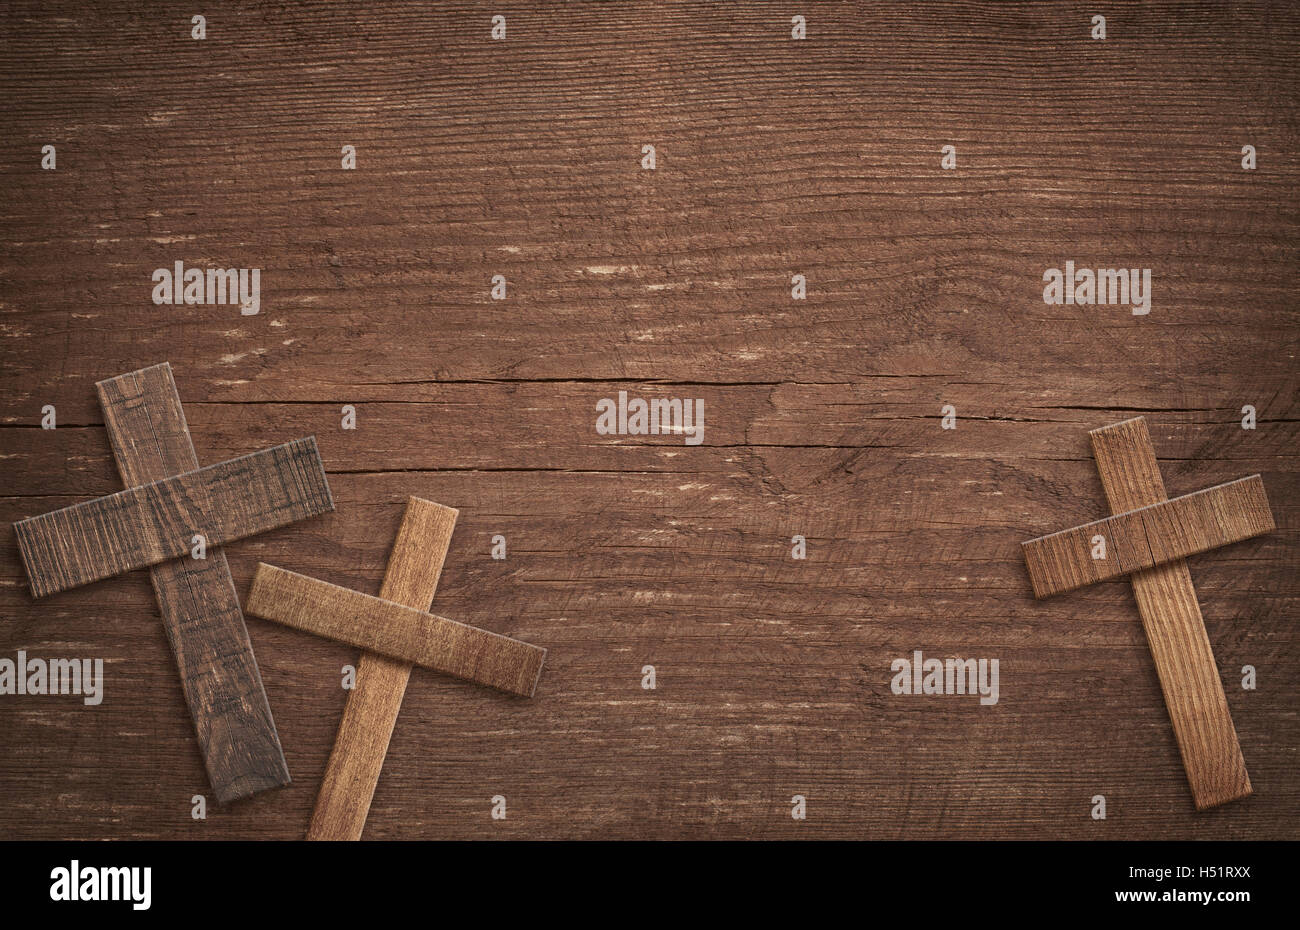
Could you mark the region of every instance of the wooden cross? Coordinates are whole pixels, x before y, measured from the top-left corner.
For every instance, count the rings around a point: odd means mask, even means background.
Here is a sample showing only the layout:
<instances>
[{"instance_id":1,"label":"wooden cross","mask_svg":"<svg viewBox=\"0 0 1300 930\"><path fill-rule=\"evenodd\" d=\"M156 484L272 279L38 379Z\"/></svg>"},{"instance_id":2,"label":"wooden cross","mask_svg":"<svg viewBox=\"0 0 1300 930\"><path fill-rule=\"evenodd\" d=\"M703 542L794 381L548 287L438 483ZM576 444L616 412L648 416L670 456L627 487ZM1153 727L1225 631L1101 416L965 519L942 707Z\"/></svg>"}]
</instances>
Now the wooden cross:
<instances>
[{"instance_id":1,"label":"wooden cross","mask_svg":"<svg viewBox=\"0 0 1300 930\"><path fill-rule=\"evenodd\" d=\"M207 771L217 802L223 804L291 781L230 574L222 544L334 509L315 439L308 438L200 469L169 364L165 363L97 383L111 447L127 491L15 523L15 532L34 596L38 597L147 565ZM205 558L190 558L195 534L204 536Z\"/></svg>"},{"instance_id":2,"label":"wooden cross","mask_svg":"<svg viewBox=\"0 0 1300 930\"><path fill-rule=\"evenodd\" d=\"M377 598L261 563L255 576L247 606L249 614L364 648L355 677L355 687L350 691L307 835L308 840L360 840L413 663L525 697L533 695L546 654L546 649L426 613L436 590L458 511L413 496L408 502Z\"/></svg>"},{"instance_id":3,"label":"wooden cross","mask_svg":"<svg viewBox=\"0 0 1300 930\"><path fill-rule=\"evenodd\" d=\"M1121 574L1129 574L1196 807L1201 810L1250 795L1251 786L1186 561L1185 556L1274 530L1275 526L1259 475L1168 500L1144 417L1139 417L1090 432L1094 455L1114 517L1022 543L1035 596L1043 597Z\"/></svg>"}]
</instances>

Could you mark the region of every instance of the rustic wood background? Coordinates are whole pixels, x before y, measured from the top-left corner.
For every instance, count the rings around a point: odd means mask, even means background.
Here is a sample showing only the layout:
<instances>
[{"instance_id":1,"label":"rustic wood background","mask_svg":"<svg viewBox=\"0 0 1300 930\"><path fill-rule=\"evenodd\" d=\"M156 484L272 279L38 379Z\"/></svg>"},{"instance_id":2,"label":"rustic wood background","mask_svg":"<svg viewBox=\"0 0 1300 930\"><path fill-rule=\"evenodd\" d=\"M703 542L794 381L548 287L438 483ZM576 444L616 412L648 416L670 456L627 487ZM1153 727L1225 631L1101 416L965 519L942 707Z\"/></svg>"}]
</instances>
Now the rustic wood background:
<instances>
[{"instance_id":1,"label":"rustic wood background","mask_svg":"<svg viewBox=\"0 0 1300 930\"><path fill-rule=\"evenodd\" d=\"M436 4L204 3L205 42L174 5L50 1L1 9L0 431L0 653L106 658L106 699L0 696L0 837L302 837L345 700L339 672L357 650L247 619L294 784L191 820L190 799L208 788L146 571L32 602L9 522L120 489L93 386L96 380L170 360L202 465L315 433L338 511L226 548L241 597L259 560L375 594L408 494L461 510L434 611L548 648L537 698L523 701L416 669L366 828L367 838L1254 838L1298 835L1297 718L1297 320L1300 11L1293 3L1056 3ZM1190 562L1256 796L1196 815L1128 584L1119 580L1041 602L1032 599L1019 542L1108 514L1086 431L1146 414L1171 496L1261 471L1279 527L1275 533ZM891 695L889 663L914 651L1001 659L1001 703ZM705 442L596 435L594 403L618 392L705 399ZM263 268L261 314L247 318L230 306L153 306L150 273L179 259L188 265ZM1154 269L1150 316L1115 307L1043 305L1041 274L1065 263ZM341 405L357 405L358 430L340 431ZM1091 14L1107 15L1108 39L1089 39ZM808 536L807 561L789 558L791 535ZM793 273L808 275L808 299L790 300ZM39 170L43 144L57 145L57 171ZM493 274L508 277L508 300L488 298ZM808 39L790 40L792 14L808 16ZM939 170L943 144L957 146L958 170ZM507 40L490 40L491 15L507 15ZM58 429L39 429L41 405L57 406ZM508 537L507 561L488 557L494 533ZM641 145L657 146L658 170L640 169ZM1242 405L1258 407L1258 430L1239 428ZM340 170L342 145L357 146L358 170ZM1258 667L1259 690L1240 688L1242 665ZM494 794L508 796L508 820L488 816ZM1242 145L1258 147L1259 169L1241 170ZM808 797L808 820L790 819L793 794ZM955 432L938 425L944 403L960 413ZM658 668L658 690L640 689L644 664ZM1092 821L1089 798L1101 793L1110 817Z\"/></svg>"}]
</instances>

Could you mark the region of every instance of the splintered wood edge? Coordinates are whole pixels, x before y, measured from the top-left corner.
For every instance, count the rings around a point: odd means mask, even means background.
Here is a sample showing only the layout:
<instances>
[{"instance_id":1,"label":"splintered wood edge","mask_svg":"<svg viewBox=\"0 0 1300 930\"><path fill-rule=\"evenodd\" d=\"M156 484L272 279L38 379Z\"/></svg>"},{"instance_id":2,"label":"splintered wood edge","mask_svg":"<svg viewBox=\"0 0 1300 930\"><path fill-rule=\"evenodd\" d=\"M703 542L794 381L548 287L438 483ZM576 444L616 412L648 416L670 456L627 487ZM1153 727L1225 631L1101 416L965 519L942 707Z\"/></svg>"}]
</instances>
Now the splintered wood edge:
<instances>
[{"instance_id":1,"label":"splintered wood edge","mask_svg":"<svg viewBox=\"0 0 1300 930\"><path fill-rule=\"evenodd\" d=\"M412 495L407 497L407 509L416 507L423 508L429 508L447 513L454 520L458 520L459 516L459 510L449 506L427 499Z\"/></svg>"},{"instance_id":2,"label":"splintered wood edge","mask_svg":"<svg viewBox=\"0 0 1300 930\"><path fill-rule=\"evenodd\" d=\"M319 472L325 502L323 513L334 512L336 508L331 489L329 485L328 478L315 434L311 434L301 440L309 443L314 453Z\"/></svg>"},{"instance_id":3,"label":"splintered wood edge","mask_svg":"<svg viewBox=\"0 0 1300 930\"><path fill-rule=\"evenodd\" d=\"M159 363L100 380L94 383L97 389L102 385L133 377L141 377L148 373L158 369L165 369L174 383L174 376L172 368L169 361L164 361Z\"/></svg>"},{"instance_id":4,"label":"splintered wood edge","mask_svg":"<svg viewBox=\"0 0 1300 930\"><path fill-rule=\"evenodd\" d=\"M1090 436L1098 433L1102 433L1119 428L1140 423L1145 424L1146 420L1145 415L1139 415L1124 420L1115 422L1101 427L1098 427L1088 431Z\"/></svg>"}]
</instances>

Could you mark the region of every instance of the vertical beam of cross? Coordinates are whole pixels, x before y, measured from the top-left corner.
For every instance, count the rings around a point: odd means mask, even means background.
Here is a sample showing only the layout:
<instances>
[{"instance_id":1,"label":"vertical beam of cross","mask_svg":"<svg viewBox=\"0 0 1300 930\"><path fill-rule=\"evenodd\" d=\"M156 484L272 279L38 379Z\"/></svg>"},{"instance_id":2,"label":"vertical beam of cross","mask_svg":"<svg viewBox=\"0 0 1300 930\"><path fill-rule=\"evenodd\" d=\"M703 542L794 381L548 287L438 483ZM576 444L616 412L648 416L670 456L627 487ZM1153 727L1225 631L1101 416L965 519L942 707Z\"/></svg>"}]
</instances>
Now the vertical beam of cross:
<instances>
[{"instance_id":1,"label":"vertical beam of cross","mask_svg":"<svg viewBox=\"0 0 1300 930\"><path fill-rule=\"evenodd\" d=\"M224 551L217 547L206 552L206 559L180 558L150 567L150 576L212 788L220 804L290 783L291 780ZM118 470L126 487L141 485L197 469L199 465L170 365L166 363L99 382L96 386Z\"/></svg>"},{"instance_id":2,"label":"vertical beam of cross","mask_svg":"<svg viewBox=\"0 0 1300 930\"><path fill-rule=\"evenodd\" d=\"M223 549L208 549L205 559L177 558L149 568L151 580L213 791L220 804L286 784L291 780ZM131 488L199 468L170 365L165 363L100 382L96 385L113 453L124 484Z\"/></svg>"},{"instance_id":3,"label":"vertical beam of cross","mask_svg":"<svg viewBox=\"0 0 1300 930\"><path fill-rule=\"evenodd\" d=\"M1133 573L1130 578L1195 803L1200 810L1250 795L1252 788L1186 561L1181 559ZM1164 501L1167 497L1145 420L1140 417L1090 432L1093 450L1105 492L1114 513L1125 512Z\"/></svg>"},{"instance_id":4,"label":"vertical beam of cross","mask_svg":"<svg viewBox=\"0 0 1300 930\"><path fill-rule=\"evenodd\" d=\"M361 836L412 667L409 663L365 651L359 660L354 689L350 691L307 835L308 840L358 840ZM385 572L380 598L420 610L428 610L433 600L458 514L457 510L412 497L407 506Z\"/></svg>"}]
</instances>

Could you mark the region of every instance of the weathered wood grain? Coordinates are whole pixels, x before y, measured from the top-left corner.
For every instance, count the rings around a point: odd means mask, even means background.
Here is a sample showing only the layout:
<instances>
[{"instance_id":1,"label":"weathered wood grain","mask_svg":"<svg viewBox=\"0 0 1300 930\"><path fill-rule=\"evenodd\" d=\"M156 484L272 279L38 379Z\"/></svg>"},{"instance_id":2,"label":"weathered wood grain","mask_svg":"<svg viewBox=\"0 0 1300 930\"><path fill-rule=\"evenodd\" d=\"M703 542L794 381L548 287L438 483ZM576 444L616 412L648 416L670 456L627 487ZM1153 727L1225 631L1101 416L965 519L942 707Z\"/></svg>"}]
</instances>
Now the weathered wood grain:
<instances>
[{"instance_id":1,"label":"weathered wood grain","mask_svg":"<svg viewBox=\"0 0 1300 930\"><path fill-rule=\"evenodd\" d=\"M1081 460L1064 438L1137 413L1158 414L1165 468L1182 489L1194 490L1218 483L1226 474L1264 473L1271 488L1276 476L1290 473L1300 437L1300 375L1273 387L1281 394L1259 431L1240 430L1240 412L1222 397L1226 389L1196 388L1188 409L1152 409L1130 397L1100 409L1066 407L1061 396L1042 402L1028 381L1012 396L998 398L993 387L960 388L971 395L959 409L958 429L940 433L942 445L933 444L946 386L924 377L865 377L860 384L710 385L590 382L369 386L354 399L358 429L340 431L341 402L283 403L185 403L191 429L224 458L291 435L319 434L329 475L391 470L399 448L403 470L637 475L683 473L685 459L691 470L715 479L764 468L764 461L805 454L818 461L851 455L875 456L913 468L947 456L973 472L990 465L1025 482L1026 490L1050 481L1050 500L1025 496L1027 524L1083 523L1097 515L1080 496L1067 494L1051 464ZM3 438L26 467L9 475L14 495L43 496L51 492L51 475L84 483L83 494L109 494L121 486L103 447L97 419L84 426L60 426L56 444L40 429L14 428ZM648 398L688 395L704 399L710 414L703 444L686 457L682 443L663 436L599 436L593 428L597 399L614 396L621 387ZM550 440L538 441L537 425L544 424Z\"/></svg>"},{"instance_id":2,"label":"weathered wood grain","mask_svg":"<svg viewBox=\"0 0 1300 930\"><path fill-rule=\"evenodd\" d=\"M193 536L202 535L207 545L217 546L331 510L333 505L314 437L309 437L27 519L13 525L33 595L39 597L189 554L194 546Z\"/></svg>"},{"instance_id":3,"label":"weathered wood grain","mask_svg":"<svg viewBox=\"0 0 1300 930\"><path fill-rule=\"evenodd\" d=\"M364 651L357 666L355 686L349 693L307 833L307 840L360 840L412 668L411 663ZM408 500L389 558L379 596L384 600L423 610L434 598L459 511L414 496Z\"/></svg>"},{"instance_id":4,"label":"weathered wood grain","mask_svg":"<svg viewBox=\"0 0 1300 930\"><path fill-rule=\"evenodd\" d=\"M1275 525L1260 475L1248 477L1021 543L1035 596L1041 598L1151 567L1273 531ZM1101 536L1105 546L1105 556L1094 559L1094 537Z\"/></svg>"},{"instance_id":5,"label":"weathered wood grain","mask_svg":"<svg viewBox=\"0 0 1300 930\"><path fill-rule=\"evenodd\" d=\"M213 793L218 803L224 804L291 781L224 551L212 546L203 560L179 557L150 567L151 581ZM169 363L165 363L102 381L96 385L113 454L123 481L129 488L198 469L199 465Z\"/></svg>"},{"instance_id":6,"label":"weathered wood grain","mask_svg":"<svg viewBox=\"0 0 1300 930\"><path fill-rule=\"evenodd\" d=\"M1191 28L1183 6L1118 2L1109 40L1092 41L1069 4L952 3L821 6L807 42L789 40L789 18L767 5L686 3L655 11L627 3L526 11L507 42L489 41L472 9L247 5L208 18L225 23L202 42L152 16L89 39L71 19L14 16L8 26L11 141L4 149L11 306L32 306L4 415L30 418L33 402L85 405L47 358L92 358L118 372L185 342L205 348L186 364L224 402L349 400L352 392L423 382L581 379L855 384L863 375L905 375L994 387L1035 384L1067 405L1116 406L1116 392L1176 408L1195 384L1227 404L1239 393L1281 401L1282 370L1267 364L1221 394L1215 376L1223 357L1270 359L1290 337L1297 161L1289 87L1298 13L1283 2L1233 9L1196 1ZM1136 321L1121 308L1043 306L1042 269L1091 255L1158 256L1154 316ZM191 254L234 268L284 258L266 277L262 314L243 319L226 307L158 308L149 302L148 272ZM36 170L30 146L78 125L55 173ZM76 193L117 190L127 166L137 207L124 210L100 193L97 229ZM140 95L113 94L94 77L123 65ZM342 136L360 134L358 170L340 170ZM1262 154L1258 171L1241 171L1240 149L1250 135ZM658 135L659 169L641 171L639 149ZM490 276L503 272L512 285L506 302L489 299ZM790 275L808 274L809 299L790 301ZM942 172L939 148L955 143L960 167ZM63 286L50 287L46 270L58 254ZM249 215L275 217L274 231L250 225ZM1250 298L1249 326L1229 310ZM1132 378L1137 351L1145 358L1143 378Z\"/></svg>"},{"instance_id":7,"label":"weathered wood grain","mask_svg":"<svg viewBox=\"0 0 1300 930\"><path fill-rule=\"evenodd\" d=\"M1300 374L1294 279L1300 263L1300 10L1292 2L1114 1L1093 12L1065 2L820 3L798 11L742 2L456 5L207 3L208 40L195 43L175 10L53 1L0 5L0 173L0 521L120 490L88 381L171 358L203 460L221 461L294 436L317 434L339 510L229 547L237 591L246 591L260 560L375 593L409 494L460 508L437 612L549 647L546 679L531 702L432 674L408 691L364 828L371 839L1264 839L1300 834L1297 606L1300 602ZM0 650L106 656L109 696L95 713L55 700L0 698L0 832L20 838L296 838L310 818L347 696L338 677L356 649L247 618L295 783L193 822L187 801L206 781L183 700L143 573L32 604L12 534L0 535ZM1104 515L1088 429L1146 413L1171 495L1261 472L1279 529L1197 560L1196 586L1256 792L1249 801L1196 814L1129 586L1110 583L1035 602L1020 550L1027 528L1074 526ZM912 650L1002 658L1003 699L993 708L892 696L889 661ZM621 389L646 397L704 397L710 414L703 446L593 432L594 402ZM1042 304L1042 272L1063 262L1153 267L1153 311ZM179 259L198 266L263 268L262 310L151 304L149 273ZM486 38L494 13L510 17L507 41ZM1092 12L1108 16L1108 40L1087 38ZM808 15L809 39L789 40L792 13ZM38 170L45 143L58 144L59 170ZM339 170L341 145L357 145L358 170ZM58 406L58 430L38 429L42 405ZM1260 673L1252 692L1231 677L1247 663ZM357 405L358 429L339 430L341 405ZM509 797L509 819L491 820L489 797ZM792 794L808 796L808 821L790 819ZM644 143L657 144L659 169L639 169ZM792 274L808 275L807 300L790 300ZM957 406L957 430L938 429L944 403ZM808 559L790 559L791 535L807 536ZM1096 793L1108 797L1108 820L1088 816ZM506 301L488 296L496 273L510 281ZM940 146L952 143L959 167L940 170ZM1257 171L1239 165L1245 143L1259 148ZM1240 429L1244 404L1258 408L1258 430ZM489 557L494 534L508 537L508 559ZM658 690L641 688L643 665L658 668Z\"/></svg>"},{"instance_id":8,"label":"weathered wood grain","mask_svg":"<svg viewBox=\"0 0 1300 930\"><path fill-rule=\"evenodd\" d=\"M1270 713L1272 688L1300 685L1285 636L1300 580L1271 570L1294 552L1293 509L1279 497L1279 531L1202 560L1197 579L1215 649L1225 670L1254 663L1265 677L1261 691L1228 693L1243 744L1250 747L1255 798L1194 818L1176 745L1131 596L1123 585L1098 585L1066 598L1033 601L1019 549L1024 526L1094 512L1104 499L1084 431L1069 423L1056 431L1061 460L1036 464L974 458L961 464L961 493L951 493L953 458L804 450L755 450L748 473L720 467L728 451L712 451L714 466L690 478L654 473L430 471L330 475L338 511L229 549L238 590L248 590L258 559L273 559L376 592L407 493L455 502L463 509L436 602L439 612L548 646L547 678L532 702L512 701L471 685L428 674L408 691L366 826L367 838L611 837L775 837L868 835L895 838L1054 836L1282 837L1294 794L1288 745L1296 732L1291 716ZM160 691L174 676L163 636L138 622L151 603L149 585L138 579L66 593L57 642L72 654L94 647L113 660L110 698L94 717L56 703L14 702L0 772L12 806L41 804L47 790L29 777L39 770L77 800L54 824L13 820L19 835L236 837L293 838L308 821L344 705L339 669L358 660L354 649L248 617L249 625L296 783L196 824L168 806L205 783L179 688ZM972 643L1005 662L1003 701L984 712L947 702L902 704L888 692L889 661L913 643L939 655L970 654ZM48 633L48 618L26 613L16 604L9 643L30 646ZM794 825L778 791L787 784L814 799L813 820ZM114 783L70 778L67 753L114 772ZM121 745L158 763L161 778L123 770ZM511 798L511 820L488 819L484 786ZM810 532L809 560L788 560L789 533ZM23 576L11 538L0 552L5 581ZM1100 825L1088 817L1087 800L1106 792L1112 817ZM512 549L504 562L489 558L491 535L505 531ZM649 662L659 669L659 691L642 691L640 669ZM1178 482L1187 488L1213 481L1200 462ZM570 797L569 820L552 819L553 797ZM773 659L788 654L801 662L781 671ZM1002 428L1029 437L1032 428L1011 423ZM5 501L0 517L29 501ZM771 481L786 488L773 507Z\"/></svg>"},{"instance_id":9,"label":"weathered wood grain","mask_svg":"<svg viewBox=\"0 0 1300 930\"><path fill-rule=\"evenodd\" d=\"M376 597L261 563L258 567L247 599L248 612L258 617L355 646L384 656L525 697L532 697L541 672L546 649Z\"/></svg>"},{"instance_id":10,"label":"weathered wood grain","mask_svg":"<svg viewBox=\"0 0 1300 930\"><path fill-rule=\"evenodd\" d=\"M1251 795L1251 785L1186 561L1178 560L1133 574L1130 578L1196 807L1201 810ZM1129 511L1166 500L1166 492L1144 417L1137 417L1090 433L1098 470L1111 507L1117 511Z\"/></svg>"}]
</instances>

